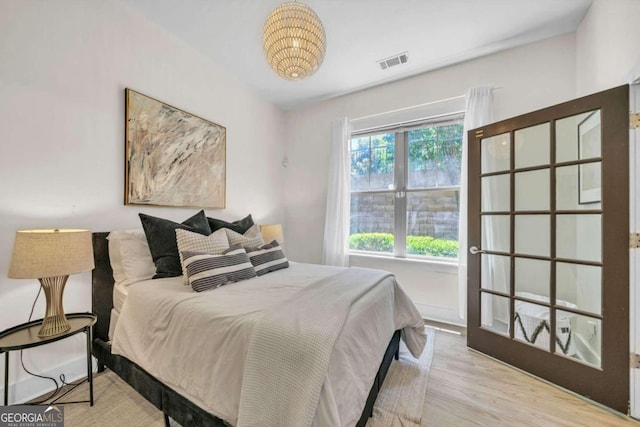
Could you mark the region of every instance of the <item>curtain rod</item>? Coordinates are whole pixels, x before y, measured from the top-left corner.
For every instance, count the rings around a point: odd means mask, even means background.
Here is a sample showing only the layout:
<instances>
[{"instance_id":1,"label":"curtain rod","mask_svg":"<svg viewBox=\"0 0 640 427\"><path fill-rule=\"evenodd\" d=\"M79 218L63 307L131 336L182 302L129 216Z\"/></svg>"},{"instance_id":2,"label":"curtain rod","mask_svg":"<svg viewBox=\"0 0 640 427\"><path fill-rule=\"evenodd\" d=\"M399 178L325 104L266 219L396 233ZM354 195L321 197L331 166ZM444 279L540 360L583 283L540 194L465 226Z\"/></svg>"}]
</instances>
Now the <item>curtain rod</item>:
<instances>
[{"instance_id":1,"label":"curtain rod","mask_svg":"<svg viewBox=\"0 0 640 427\"><path fill-rule=\"evenodd\" d=\"M460 99L465 97L465 95L461 95L448 98L415 105L397 109L374 114L356 118L349 120L352 122L366 119L388 114L399 112L415 108L431 105L444 102Z\"/></svg>"},{"instance_id":2,"label":"curtain rod","mask_svg":"<svg viewBox=\"0 0 640 427\"><path fill-rule=\"evenodd\" d=\"M439 100L424 103L406 107L374 114L369 115L356 118L350 120L350 122L353 122L383 115L390 114L407 110L435 104L455 100L460 99L465 97L464 93L463 95L456 96ZM500 89L502 87L492 87L492 90Z\"/></svg>"},{"instance_id":3,"label":"curtain rod","mask_svg":"<svg viewBox=\"0 0 640 427\"><path fill-rule=\"evenodd\" d=\"M429 121L431 125L436 123L441 124L447 122L454 121L457 119L462 118L465 112L464 110L454 112L426 117L388 124L381 126L375 126L368 128L362 129L352 132L352 136L356 136L365 134L369 134L373 131L382 131L394 129L411 127Z\"/></svg>"}]
</instances>

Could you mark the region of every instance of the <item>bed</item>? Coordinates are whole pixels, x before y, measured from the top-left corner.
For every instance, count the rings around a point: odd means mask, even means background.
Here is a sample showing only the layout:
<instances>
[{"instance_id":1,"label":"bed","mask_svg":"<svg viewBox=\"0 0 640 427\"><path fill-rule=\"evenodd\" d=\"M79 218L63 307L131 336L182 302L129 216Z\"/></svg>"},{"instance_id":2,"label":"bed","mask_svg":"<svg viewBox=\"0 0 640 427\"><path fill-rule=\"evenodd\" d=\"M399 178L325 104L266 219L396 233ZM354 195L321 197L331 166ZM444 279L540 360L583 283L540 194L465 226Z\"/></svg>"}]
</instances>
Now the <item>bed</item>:
<instances>
[{"instance_id":1,"label":"bed","mask_svg":"<svg viewBox=\"0 0 640 427\"><path fill-rule=\"evenodd\" d=\"M169 332L161 345L140 335L149 329L153 335L167 327L165 320L169 315L160 316L149 324L145 323L159 307L172 313L178 313L192 300L196 306L204 306L202 297L179 285L179 278L141 282L126 289L115 287L109 258L107 233L93 233L95 264L92 281L92 297L93 311L99 317L94 329L93 350L101 372L107 366L165 414L165 422L170 417L185 427L235 425L247 405L242 392L243 405L237 414L241 387L246 380L251 352L247 353L247 366L230 366L228 360L245 358L228 356L245 353L249 338L235 338L246 334L246 326L221 335L223 341L240 341L241 347L226 346L203 336L197 348L207 355L217 354L210 363L185 363L177 365L182 360L204 360L197 352L185 353L180 350L186 348L183 333ZM374 333L385 337L369 345L366 335L377 328L363 328L364 321L349 320L337 338L319 402L311 425L351 425L364 426L372 411L375 400L393 358L397 355L401 332L392 325L387 325ZM237 305L247 312L258 313L281 293L290 294L292 288L306 286L310 275L316 268L320 276L333 274L331 268L293 263L286 273L269 275L238 285L233 285L216 294L210 292L203 298L214 298L205 305L215 304L218 297L226 298L224 306L242 293L265 292L253 308ZM363 297L353 317L375 312L375 317L384 317L384 305L376 304L373 298ZM195 320L189 317L198 309L191 308L168 323L182 330L194 329L199 334L203 327L191 326ZM395 322L417 331L415 313L408 311ZM235 328L237 324L227 316L221 316L227 321L225 328ZM421 345L419 332L412 337L414 347ZM390 300L403 297L390 291ZM260 425L254 420L242 425ZM244 379L238 379L238 372L244 372ZM167 372L166 366L179 367ZM278 285L279 280L286 282L287 286ZM179 349L164 351L173 346ZM194 369L203 369L201 375ZM357 376L349 381L348 375ZM228 352L218 354L221 349Z\"/></svg>"}]
</instances>

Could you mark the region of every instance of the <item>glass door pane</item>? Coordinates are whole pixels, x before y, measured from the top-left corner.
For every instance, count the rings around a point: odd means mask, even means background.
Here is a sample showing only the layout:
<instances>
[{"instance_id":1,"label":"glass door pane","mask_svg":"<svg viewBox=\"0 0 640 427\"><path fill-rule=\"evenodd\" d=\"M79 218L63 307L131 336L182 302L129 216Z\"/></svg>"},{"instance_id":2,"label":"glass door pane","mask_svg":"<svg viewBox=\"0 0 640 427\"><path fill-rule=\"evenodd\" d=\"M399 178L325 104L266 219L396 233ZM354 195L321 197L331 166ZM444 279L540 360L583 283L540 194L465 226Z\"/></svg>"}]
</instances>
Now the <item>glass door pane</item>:
<instances>
[{"instance_id":1,"label":"glass door pane","mask_svg":"<svg viewBox=\"0 0 640 427\"><path fill-rule=\"evenodd\" d=\"M597 158L601 156L601 139L600 116L600 110L595 110L564 118L556 121L556 163L580 160L590 158Z\"/></svg>"},{"instance_id":2,"label":"glass door pane","mask_svg":"<svg viewBox=\"0 0 640 427\"><path fill-rule=\"evenodd\" d=\"M510 258L509 256L481 254L481 269L482 273L481 278L481 288L504 293L509 293L510 273Z\"/></svg>"},{"instance_id":3,"label":"glass door pane","mask_svg":"<svg viewBox=\"0 0 640 427\"><path fill-rule=\"evenodd\" d=\"M548 351L550 350L550 312L549 308L541 305L515 300L514 327L514 335L515 339Z\"/></svg>"},{"instance_id":4,"label":"glass door pane","mask_svg":"<svg viewBox=\"0 0 640 427\"><path fill-rule=\"evenodd\" d=\"M482 218L481 234L482 238L482 248L486 250L510 253L510 217L507 215L483 215Z\"/></svg>"},{"instance_id":5,"label":"glass door pane","mask_svg":"<svg viewBox=\"0 0 640 427\"><path fill-rule=\"evenodd\" d=\"M502 171L506 171L510 169L510 133L505 133L488 138L486 138L481 140L481 171L483 174Z\"/></svg>"},{"instance_id":6,"label":"glass door pane","mask_svg":"<svg viewBox=\"0 0 640 427\"><path fill-rule=\"evenodd\" d=\"M550 215L516 215L515 220L515 252L519 254L526 255L550 257Z\"/></svg>"},{"instance_id":7,"label":"glass door pane","mask_svg":"<svg viewBox=\"0 0 640 427\"><path fill-rule=\"evenodd\" d=\"M550 208L550 181L549 168L539 170L515 173L515 207L516 211L548 211Z\"/></svg>"},{"instance_id":8,"label":"glass door pane","mask_svg":"<svg viewBox=\"0 0 640 427\"><path fill-rule=\"evenodd\" d=\"M556 216L556 254L558 258L596 262L600 262L602 253L602 216L599 214L565 214Z\"/></svg>"},{"instance_id":9,"label":"glass door pane","mask_svg":"<svg viewBox=\"0 0 640 427\"><path fill-rule=\"evenodd\" d=\"M515 295L530 299L538 299L547 302L550 300L550 272L551 262L546 260L541 260L515 257Z\"/></svg>"},{"instance_id":10,"label":"glass door pane","mask_svg":"<svg viewBox=\"0 0 640 427\"><path fill-rule=\"evenodd\" d=\"M601 365L601 354L602 350L601 341L602 320L562 310L556 310L557 337L556 340L556 354L572 358L599 368Z\"/></svg>"},{"instance_id":11,"label":"glass door pane","mask_svg":"<svg viewBox=\"0 0 640 427\"><path fill-rule=\"evenodd\" d=\"M556 296L558 304L572 304L579 310L592 313L598 315L602 313L602 267L596 266L570 263L556 262Z\"/></svg>"},{"instance_id":12,"label":"glass door pane","mask_svg":"<svg viewBox=\"0 0 640 427\"><path fill-rule=\"evenodd\" d=\"M515 131L515 165L516 169L549 164L550 152L550 123L545 123L538 125Z\"/></svg>"},{"instance_id":13,"label":"glass door pane","mask_svg":"<svg viewBox=\"0 0 640 427\"><path fill-rule=\"evenodd\" d=\"M501 212L510 211L510 174L500 174L484 177L482 179L482 185L481 189L482 201L482 212Z\"/></svg>"},{"instance_id":14,"label":"glass door pane","mask_svg":"<svg viewBox=\"0 0 640 427\"><path fill-rule=\"evenodd\" d=\"M556 208L559 210L574 210L601 209L601 162L595 162L579 165L575 165L560 167L556 168Z\"/></svg>"},{"instance_id":15,"label":"glass door pane","mask_svg":"<svg viewBox=\"0 0 640 427\"><path fill-rule=\"evenodd\" d=\"M483 328L502 335L509 335L509 298L504 297L483 292L481 296L481 327Z\"/></svg>"}]
</instances>

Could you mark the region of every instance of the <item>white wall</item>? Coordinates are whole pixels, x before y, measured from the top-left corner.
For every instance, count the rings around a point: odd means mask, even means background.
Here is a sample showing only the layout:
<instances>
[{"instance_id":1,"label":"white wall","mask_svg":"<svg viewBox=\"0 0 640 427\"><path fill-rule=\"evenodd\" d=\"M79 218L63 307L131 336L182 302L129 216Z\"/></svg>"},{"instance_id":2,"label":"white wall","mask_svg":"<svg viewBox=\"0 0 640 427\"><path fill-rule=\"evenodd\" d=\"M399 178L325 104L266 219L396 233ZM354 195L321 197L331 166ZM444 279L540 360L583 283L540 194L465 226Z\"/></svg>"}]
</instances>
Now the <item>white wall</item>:
<instances>
[{"instance_id":1,"label":"white wall","mask_svg":"<svg viewBox=\"0 0 640 427\"><path fill-rule=\"evenodd\" d=\"M634 69L636 78L640 71L640 20L640 2L636 0L595 0L576 32L577 71L577 95L584 95L624 84L630 83L630 72ZM637 319L640 308L638 297L637 265L633 265L636 258L631 257L632 273L630 286L631 352L640 352L640 329L632 319ZM636 418L640 417L640 370L632 370L631 379L631 415ZM637 179L637 171L631 170L631 188L635 188L634 183ZM632 132L630 142L633 143L638 134ZM631 201L632 206L638 206L638 197ZM632 164L637 164L637 160L632 157ZM599 331L594 341L599 342ZM639 111L635 105L634 112ZM635 225L635 217L631 223ZM635 271L636 277L632 276Z\"/></svg>"},{"instance_id":2,"label":"white wall","mask_svg":"<svg viewBox=\"0 0 640 427\"><path fill-rule=\"evenodd\" d=\"M576 32L576 47L577 57L576 80L578 96L585 95L628 83L628 75L632 68L640 62L640 1L634 0L594 0L590 8Z\"/></svg>"},{"instance_id":3,"label":"white wall","mask_svg":"<svg viewBox=\"0 0 640 427\"><path fill-rule=\"evenodd\" d=\"M0 184L0 330L26 321L38 287L37 280L12 280L6 278L15 229L46 227L85 227L97 231L139 226L138 211L181 221L195 213L194 209L146 208L123 205L124 121L124 88L129 87L227 127L227 210L207 211L208 215L234 220L251 212L256 220L263 223L280 223L284 221L282 157L284 153L284 115L279 109L261 100L246 86L185 44L116 1L72 1L3 0L0 4ZM25 362L36 371L66 372L67 378L84 374L84 365L70 363L84 357L83 336L76 337L25 352ZM91 310L90 273L70 276L64 303L66 312ZM29 383L11 388L11 402L42 391L50 384L39 380L30 391ZM15 352L11 359L11 384L24 380ZM34 312L35 319L44 315L44 300L42 296Z\"/></svg>"},{"instance_id":4,"label":"white wall","mask_svg":"<svg viewBox=\"0 0 640 427\"><path fill-rule=\"evenodd\" d=\"M321 262L330 140L330 122L343 115L354 118L462 95L471 87L489 85L498 88L494 93L494 117L496 121L569 100L575 96L575 34L570 34L484 57L410 78L330 100L286 113L287 153L289 164L286 171L285 191L286 209L286 236L289 257L294 260L308 262ZM433 308L432 313L457 313L457 280L455 272L432 272L428 267L423 267L401 284L418 304ZM399 273L407 270L395 264L394 270ZM360 257L353 264L362 265ZM376 265L375 260L366 263Z\"/></svg>"}]
</instances>

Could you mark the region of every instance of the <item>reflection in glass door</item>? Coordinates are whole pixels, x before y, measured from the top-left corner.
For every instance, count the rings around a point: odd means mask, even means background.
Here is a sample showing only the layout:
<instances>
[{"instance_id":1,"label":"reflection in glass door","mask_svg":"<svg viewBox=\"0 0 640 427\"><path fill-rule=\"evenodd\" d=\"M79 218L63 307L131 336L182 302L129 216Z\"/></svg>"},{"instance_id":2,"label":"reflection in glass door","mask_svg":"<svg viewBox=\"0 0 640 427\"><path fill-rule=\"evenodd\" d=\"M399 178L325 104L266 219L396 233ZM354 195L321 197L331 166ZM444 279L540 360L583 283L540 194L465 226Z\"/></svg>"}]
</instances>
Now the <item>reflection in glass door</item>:
<instances>
[{"instance_id":1,"label":"reflection in glass door","mask_svg":"<svg viewBox=\"0 0 640 427\"><path fill-rule=\"evenodd\" d=\"M469 242L470 246L469 267L468 342L470 346L624 412L628 395L627 357L628 353L628 220L628 167L626 130L628 126L626 112L628 88L625 86L485 127L469 133Z\"/></svg>"}]
</instances>

